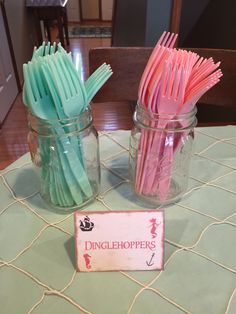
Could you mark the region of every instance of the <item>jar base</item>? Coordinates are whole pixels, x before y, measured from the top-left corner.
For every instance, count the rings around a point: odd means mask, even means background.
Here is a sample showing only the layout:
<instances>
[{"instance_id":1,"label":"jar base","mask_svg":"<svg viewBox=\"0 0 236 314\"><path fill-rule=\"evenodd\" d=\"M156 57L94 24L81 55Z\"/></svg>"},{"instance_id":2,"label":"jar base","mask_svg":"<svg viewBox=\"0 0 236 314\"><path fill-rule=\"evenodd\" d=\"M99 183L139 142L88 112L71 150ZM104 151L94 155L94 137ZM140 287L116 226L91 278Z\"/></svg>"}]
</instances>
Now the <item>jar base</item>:
<instances>
[{"instance_id":1,"label":"jar base","mask_svg":"<svg viewBox=\"0 0 236 314\"><path fill-rule=\"evenodd\" d=\"M74 204L71 206L59 206L52 203L48 196L49 195L44 195L44 194L40 192L40 194L43 200L47 205L51 211L58 213L65 214L75 211L80 210L84 207L88 205L94 201L99 194L99 189L96 183L91 183L91 185L94 191L93 196L88 199L80 204Z\"/></svg>"},{"instance_id":2,"label":"jar base","mask_svg":"<svg viewBox=\"0 0 236 314\"><path fill-rule=\"evenodd\" d=\"M183 190L183 186L182 185L180 189L180 183L179 185L176 181L172 180L171 183L169 191L167 195L166 200L162 201L158 195L151 195L151 196L139 193L135 188L133 184L132 186L135 193L142 201L142 203L146 204L147 206L151 206L155 208L160 207L166 207L175 203L179 202L183 196L186 191L186 189Z\"/></svg>"}]
</instances>

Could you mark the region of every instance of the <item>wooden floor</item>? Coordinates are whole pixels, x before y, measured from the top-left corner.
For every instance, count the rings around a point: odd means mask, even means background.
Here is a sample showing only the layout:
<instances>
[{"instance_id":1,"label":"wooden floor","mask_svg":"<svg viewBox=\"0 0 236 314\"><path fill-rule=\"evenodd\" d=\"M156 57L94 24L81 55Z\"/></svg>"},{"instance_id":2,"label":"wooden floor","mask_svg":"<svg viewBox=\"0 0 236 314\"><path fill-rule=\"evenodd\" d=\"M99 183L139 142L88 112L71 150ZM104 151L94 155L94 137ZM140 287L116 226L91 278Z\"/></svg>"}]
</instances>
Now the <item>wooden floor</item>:
<instances>
[{"instance_id":1,"label":"wooden floor","mask_svg":"<svg viewBox=\"0 0 236 314\"><path fill-rule=\"evenodd\" d=\"M0 130L0 170L3 169L28 151L27 138L28 129L27 124L27 113L22 101L21 92L17 97L13 105ZM92 107L95 127L99 130L131 129L132 125L132 116L133 110L129 103L118 104L112 103L114 104L93 104ZM101 46L110 46L110 39L106 38L79 38L70 40L70 45L68 48L74 55L79 54L81 57L83 64L83 74L86 79L88 73L88 53L90 48Z\"/></svg>"}]
</instances>

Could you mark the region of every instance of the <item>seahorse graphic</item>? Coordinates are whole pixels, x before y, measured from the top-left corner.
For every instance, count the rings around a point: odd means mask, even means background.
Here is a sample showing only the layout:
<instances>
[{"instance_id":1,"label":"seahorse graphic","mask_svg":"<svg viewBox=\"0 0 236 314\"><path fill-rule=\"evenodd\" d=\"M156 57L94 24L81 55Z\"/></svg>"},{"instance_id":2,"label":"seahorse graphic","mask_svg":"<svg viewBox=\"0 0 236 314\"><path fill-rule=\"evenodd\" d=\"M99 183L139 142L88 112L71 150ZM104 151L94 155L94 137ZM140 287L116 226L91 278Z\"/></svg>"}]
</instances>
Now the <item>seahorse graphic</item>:
<instances>
[{"instance_id":1,"label":"seahorse graphic","mask_svg":"<svg viewBox=\"0 0 236 314\"><path fill-rule=\"evenodd\" d=\"M157 234L156 231L158 225L160 225L156 223L156 219L154 218L153 218L149 221L152 223L150 227L151 227L151 231L150 231L152 235L152 238L156 238Z\"/></svg>"},{"instance_id":2,"label":"seahorse graphic","mask_svg":"<svg viewBox=\"0 0 236 314\"><path fill-rule=\"evenodd\" d=\"M87 253L86 252L83 256L85 261L86 267L88 269L90 269L91 268L90 261L91 256Z\"/></svg>"}]
</instances>

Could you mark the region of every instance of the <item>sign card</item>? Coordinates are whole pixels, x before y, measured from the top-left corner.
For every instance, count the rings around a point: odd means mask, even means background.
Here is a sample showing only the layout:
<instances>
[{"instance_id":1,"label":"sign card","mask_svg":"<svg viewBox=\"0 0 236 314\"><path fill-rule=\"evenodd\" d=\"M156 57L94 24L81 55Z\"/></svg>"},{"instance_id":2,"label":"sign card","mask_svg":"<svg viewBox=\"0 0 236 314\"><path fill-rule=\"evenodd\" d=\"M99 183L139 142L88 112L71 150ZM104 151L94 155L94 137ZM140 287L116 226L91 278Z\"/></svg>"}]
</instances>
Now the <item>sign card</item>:
<instances>
[{"instance_id":1,"label":"sign card","mask_svg":"<svg viewBox=\"0 0 236 314\"><path fill-rule=\"evenodd\" d=\"M75 226L75 238L76 258L77 270L85 272L96 271L135 270L152 270L163 269L164 243L164 215L163 210L145 210L143 211L125 211L103 212L75 212L74 216Z\"/></svg>"}]
</instances>

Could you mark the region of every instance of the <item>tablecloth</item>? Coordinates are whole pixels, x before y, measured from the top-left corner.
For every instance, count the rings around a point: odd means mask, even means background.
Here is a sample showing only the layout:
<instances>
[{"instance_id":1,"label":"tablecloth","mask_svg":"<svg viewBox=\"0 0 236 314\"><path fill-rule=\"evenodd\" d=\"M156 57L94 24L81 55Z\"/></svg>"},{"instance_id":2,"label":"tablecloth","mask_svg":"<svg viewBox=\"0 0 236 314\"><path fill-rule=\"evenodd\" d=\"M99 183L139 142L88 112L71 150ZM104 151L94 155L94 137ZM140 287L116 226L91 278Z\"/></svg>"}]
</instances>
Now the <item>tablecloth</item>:
<instances>
[{"instance_id":1,"label":"tablecloth","mask_svg":"<svg viewBox=\"0 0 236 314\"><path fill-rule=\"evenodd\" d=\"M0 310L1 314L42 313L71 313L122 314L186 313L207 314L236 313L236 137L236 126L221 127L197 128L195 132L195 151L191 164L188 190L181 201L165 208L165 267L163 271L151 271L76 273L75 268L73 229L73 213L63 215L51 211L42 200L38 191L39 187L28 153L0 173ZM129 184L128 164L129 131L113 131L99 134L102 172L101 193L95 202L81 210L133 210L143 209Z\"/></svg>"}]
</instances>

